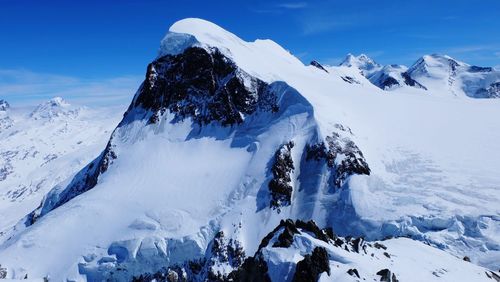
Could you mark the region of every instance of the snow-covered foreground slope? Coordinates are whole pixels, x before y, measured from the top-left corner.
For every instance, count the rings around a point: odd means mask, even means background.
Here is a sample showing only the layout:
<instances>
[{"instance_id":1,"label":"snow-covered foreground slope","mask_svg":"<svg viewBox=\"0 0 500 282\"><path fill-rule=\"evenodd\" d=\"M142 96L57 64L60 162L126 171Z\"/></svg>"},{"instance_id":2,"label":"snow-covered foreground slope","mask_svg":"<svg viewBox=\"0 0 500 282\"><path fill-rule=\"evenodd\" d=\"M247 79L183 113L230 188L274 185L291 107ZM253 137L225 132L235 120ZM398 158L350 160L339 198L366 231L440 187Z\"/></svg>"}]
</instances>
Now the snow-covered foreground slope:
<instances>
[{"instance_id":1,"label":"snow-covered foreground slope","mask_svg":"<svg viewBox=\"0 0 500 282\"><path fill-rule=\"evenodd\" d=\"M458 99L401 91L400 95L387 95L361 75L355 76L348 67L334 71L305 65L271 40L245 42L214 24L199 19L187 19L174 24L162 43L158 58L149 65L145 80L102 153L76 175L57 185L46 195L41 204L0 237L0 263L10 277L50 277L56 280L68 279L83 280L147 278L154 274L216 280L245 274L246 269L259 275L268 272L272 281L301 274L295 270L321 273L320 280L357 279L346 271L356 268L361 278L379 279L390 271L403 281L435 280L440 281L488 281L494 275L486 269L461 260L465 256L484 266L497 270L500 256L500 177L499 173L500 145L499 100ZM281 237L294 245L270 246L270 232L279 237L280 221L288 218L315 221L320 227L331 227L340 236L363 236L369 240L380 240L390 236L407 236L446 250L459 258L410 239L394 239L386 241L388 257L372 242L367 253L351 250L351 239L331 235L321 242L305 227ZM310 260L319 256L328 260L331 275ZM335 246L336 238L349 247ZM325 251L314 252L314 246L324 247Z\"/></svg>"},{"instance_id":2,"label":"snow-covered foreground slope","mask_svg":"<svg viewBox=\"0 0 500 282\"><path fill-rule=\"evenodd\" d=\"M12 226L24 216L39 205L41 200L46 193L57 184L74 174L86 164L101 151L121 116L119 111L108 109L94 109L72 106L57 97L39 105L35 108L25 108L9 107L2 110L0 102L0 120L5 120L4 127L0 127L0 216L0 231Z\"/></svg>"}]
</instances>

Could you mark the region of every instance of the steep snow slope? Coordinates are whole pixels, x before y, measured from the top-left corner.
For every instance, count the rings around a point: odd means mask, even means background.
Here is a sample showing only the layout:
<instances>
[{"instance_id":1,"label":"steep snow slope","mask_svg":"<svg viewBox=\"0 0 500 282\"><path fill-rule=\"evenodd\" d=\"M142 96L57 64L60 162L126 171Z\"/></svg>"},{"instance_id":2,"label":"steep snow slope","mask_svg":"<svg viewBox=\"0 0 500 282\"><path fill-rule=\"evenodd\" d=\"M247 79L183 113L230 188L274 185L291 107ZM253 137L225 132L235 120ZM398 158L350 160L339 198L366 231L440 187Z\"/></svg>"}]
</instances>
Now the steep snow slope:
<instances>
[{"instance_id":1,"label":"steep snow slope","mask_svg":"<svg viewBox=\"0 0 500 282\"><path fill-rule=\"evenodd\" d=\"M27 108L8 108L0 112L0 119L9 121L8 126L0 127L0 213L2 220L0 220L0 232L14 224L26 214L38 206L44 195L54 186L76 172L98 154L109 137L120 116L119 112L107 109L92 109L84 107L73 107L59 97L38 105L35 109Z\"/></svg>"},{"instance_id":2,"label":"steep snow slope","mask_svg":"<svg viewBox=\"0 0 500 282\"><path fill-rule=\"evenodd\" d=\"M259 251L260 241L285 218L313 219L322 227L332 227L340 235L363 235L370 239L404 235L430 243L460 256L469 255L473 261L498 269L499 247L499 196L500 177L497 173L500 143L484 141L500 139L500 124L495 117L500 107L500 100L453 99L404 93L389 96L369 83L346 83L345 77L333 75L313 66L306 66L271 40L244 41L215 25L199 19L187 19L175 23L162 43L158 58L149 65L145 80L102 154L75 176L56 186L44 199L43 204L1 237L0 262L11 276L22 277L27 273L32 277L52 276L55 280L131 276L194 260L223 261L212 251L220 230L249 256ZM412 262L420 267L428 260L451 273L447 280L471 275L478 280L488 278L478 266L452 267L458 260L441 252L436 256L443 259L433 260L434 251L420 243L399 239L393 241L399 257L407 255L396 270L411 278L410 262L417 253L428 256L427 260ZM209 272L228 273L242 265L213 263ZM344 254L338 258L332 250L333 261L345 262ZM369 260L355 256L361 266ZM294 262L305 256L302 250Z\"/></svg>"}]
</instances>

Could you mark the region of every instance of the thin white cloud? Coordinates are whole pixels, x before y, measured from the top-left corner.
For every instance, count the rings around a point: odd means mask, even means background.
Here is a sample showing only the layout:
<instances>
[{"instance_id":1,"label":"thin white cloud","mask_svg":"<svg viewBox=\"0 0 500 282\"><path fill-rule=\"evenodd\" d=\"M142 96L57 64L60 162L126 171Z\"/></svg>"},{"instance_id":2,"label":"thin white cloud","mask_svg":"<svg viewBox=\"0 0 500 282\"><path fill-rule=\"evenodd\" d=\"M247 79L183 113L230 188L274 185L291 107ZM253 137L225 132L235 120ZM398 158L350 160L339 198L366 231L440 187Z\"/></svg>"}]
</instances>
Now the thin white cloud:
<instances>
[{"instance_id":1,"label":"thin white cloud","mask_svg":"<svg viewBox=\"0 0 500 282\"><path fill-rule=\"evenodd\" d=\"M303 35L311 35L326 32L328 31L341 29L353 26L356 24L350 21L344 20L337 20L330 18L321 18L317 18L308 20L304 20L302 23L302 31Z\"/></svg>"},{"instance_id":2,"label":"thin white cloud","mask_svg":"<svg viewBox=\"0 0 500 282\"><path fill-rule=\"evenodd\" d=\"M259 7L253 7L255 6L250 7L250 10L255 13L264 14L282 14L286 12L290 12L290 10L300 10L304 9L308 7L308 3L306 2L284 2L279 4L271 5L267 5Z\"/></svg>"},{"instance_id":3,"label":"thin white cloud","mask_svg":"<svg viewBox=\"0 0 500 282\"><path fill-rule=\"evenodd\" d=\"M126 76L98 79L83 79L75 77L53 74L39 73L23 69L0 69L0 98L8 100L11 104L30 105L35 104L52 97L59 96L78 104L93 105L108 105L125 104L129 103L143 78L139 76Z\"/></svg>"},{"instance_id":4,"label":"thin white cloud","mask_svg":"<svg viewBox=\"0 0 500 282\"><path fill-rule=\"evenodd\" d=\"M302 9L307 7L308 6L307 2L289 2L285 3L281 3L276 5L276 7L280 8L289 9Z\"/></svg>"}]
</instances>

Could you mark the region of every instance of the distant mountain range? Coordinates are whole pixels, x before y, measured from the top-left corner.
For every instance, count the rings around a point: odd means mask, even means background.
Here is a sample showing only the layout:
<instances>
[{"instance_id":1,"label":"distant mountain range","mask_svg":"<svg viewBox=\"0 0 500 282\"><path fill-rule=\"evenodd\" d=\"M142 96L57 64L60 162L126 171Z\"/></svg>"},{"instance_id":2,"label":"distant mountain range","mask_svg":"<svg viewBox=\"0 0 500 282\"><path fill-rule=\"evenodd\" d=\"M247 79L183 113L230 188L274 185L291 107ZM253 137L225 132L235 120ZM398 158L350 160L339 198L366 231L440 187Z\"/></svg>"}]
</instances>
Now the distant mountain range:
<instances>
[{"instance_id":1,"label":"distant mountain range","mask_svg":"<svg viewBox=\"0 0 500 282\"><path fill-rule=\"evenodd\" d=\"M402 65L390 65L382 66L367 56L363 54L356 56L349 54L339 66L357 69L363 76L376 86L384 90L388 90L392 91L402 87L412 87L427 91L427 93L436 95L467 96L473 98L500 98L500 71L494 69L490 67L484 67L472 66L454 59L446 55L437 55L439 54L426 55L420 58L409 68Z\"/></svg>"}]
</instances>

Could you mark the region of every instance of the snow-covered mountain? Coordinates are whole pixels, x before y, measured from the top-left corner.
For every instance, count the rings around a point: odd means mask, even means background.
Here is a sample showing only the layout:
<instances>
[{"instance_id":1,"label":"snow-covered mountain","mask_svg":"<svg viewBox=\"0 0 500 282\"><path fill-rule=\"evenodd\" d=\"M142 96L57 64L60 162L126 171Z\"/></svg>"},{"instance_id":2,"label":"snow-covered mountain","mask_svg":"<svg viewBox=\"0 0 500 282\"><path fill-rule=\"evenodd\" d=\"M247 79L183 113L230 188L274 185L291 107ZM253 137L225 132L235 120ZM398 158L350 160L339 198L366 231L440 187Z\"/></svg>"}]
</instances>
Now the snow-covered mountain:
<instances>
[{"instance_id":1,"label":"snow-covered mountain","mask_svg":"<svg viewBox=\"0 0 500 282\"><path fill-rule=\"evenodd\" d=\"M347 67L357 70L363 76L376 86L384 90L398 90L402 87L404 88L411 87L427 91L419 93L440 96L452 96L478 98L500 98L500 71L494 69L490 67L483 67L473 66L456 60L446 55L437 55L439 54L426 55L420 58L409 68L402 65L391 65L381 66L372 59L363 54L356 56L348 54L338 68L343 68Z\"/></svg>"},{"instance_id":2,"label":"snow-covered mountain","mask_svg":"<svg viewBox=\"0 0 500 282\"><path fill-rule=\"evenodd\" d=\"M457 99L404 92L403 86L400 95L387 95L351 66L325 67L318 64L306 66L272 40L245 41L214 24L198 19L186 19L175 23L162 41L158 57L148 65L145 79L102 152L77 173L56 185L31 212L3 232L0 238L0 273L9 278L46 277L56 280L75 280L202 281L206 280L253 281L356 281L360 280L397 281L496 281L500 258L500 177L498 170L500 143L484 140L500 140L500 124L496 118L500 108L500 100ZM68 115L50 114L57 119Z\"/></svg>"},{"instance_id":3,"label":"snow-covered mountain","mask_svg":"<svg viewBox=\"0 0 500 282\"><path fill-rule=\"evenodd\" d=\"M2 220L0 220L0 231L13 225L25 215L38 206L44 195L57 184L77 172L96 155L102 149L121 116L119 111L107 109L95 109L72 106L58 96L48 101L42 103L35 108L29 108L9 107L6 101L0 102L0 107L5 104L4 111L0 110L0 123L4 126L0 127L0 212Z\"/></svg>"},{"instance_id":4,"label":"snow-covered mountain","mask_svg":"<svg viewBox=\"0 0 500 282\"><path fill-rule=\"evenodd\" d=\"M442 95L467 96L474 98L499 98L498 86L500 85L500 72L490 67L484 67L472 66L454 59L448 56L435 54L423 56L408 70L408 75L434 91Z\"/></svg>"},{"instance_id":5,"label":"snow-covered mountain","mask_svg":"<svg viewBox=\"0 0 500 282\"><path fill-rule=\"evenodd\" d=\"M361 54L358 56L353 56L355 55L349 53L344 60L344 61L340 63L340 66L350 67L359 69L364 76L368 77L374 73L382 69L382 66L366 55L365 54Z\"/></svg>"}]
</instances>

